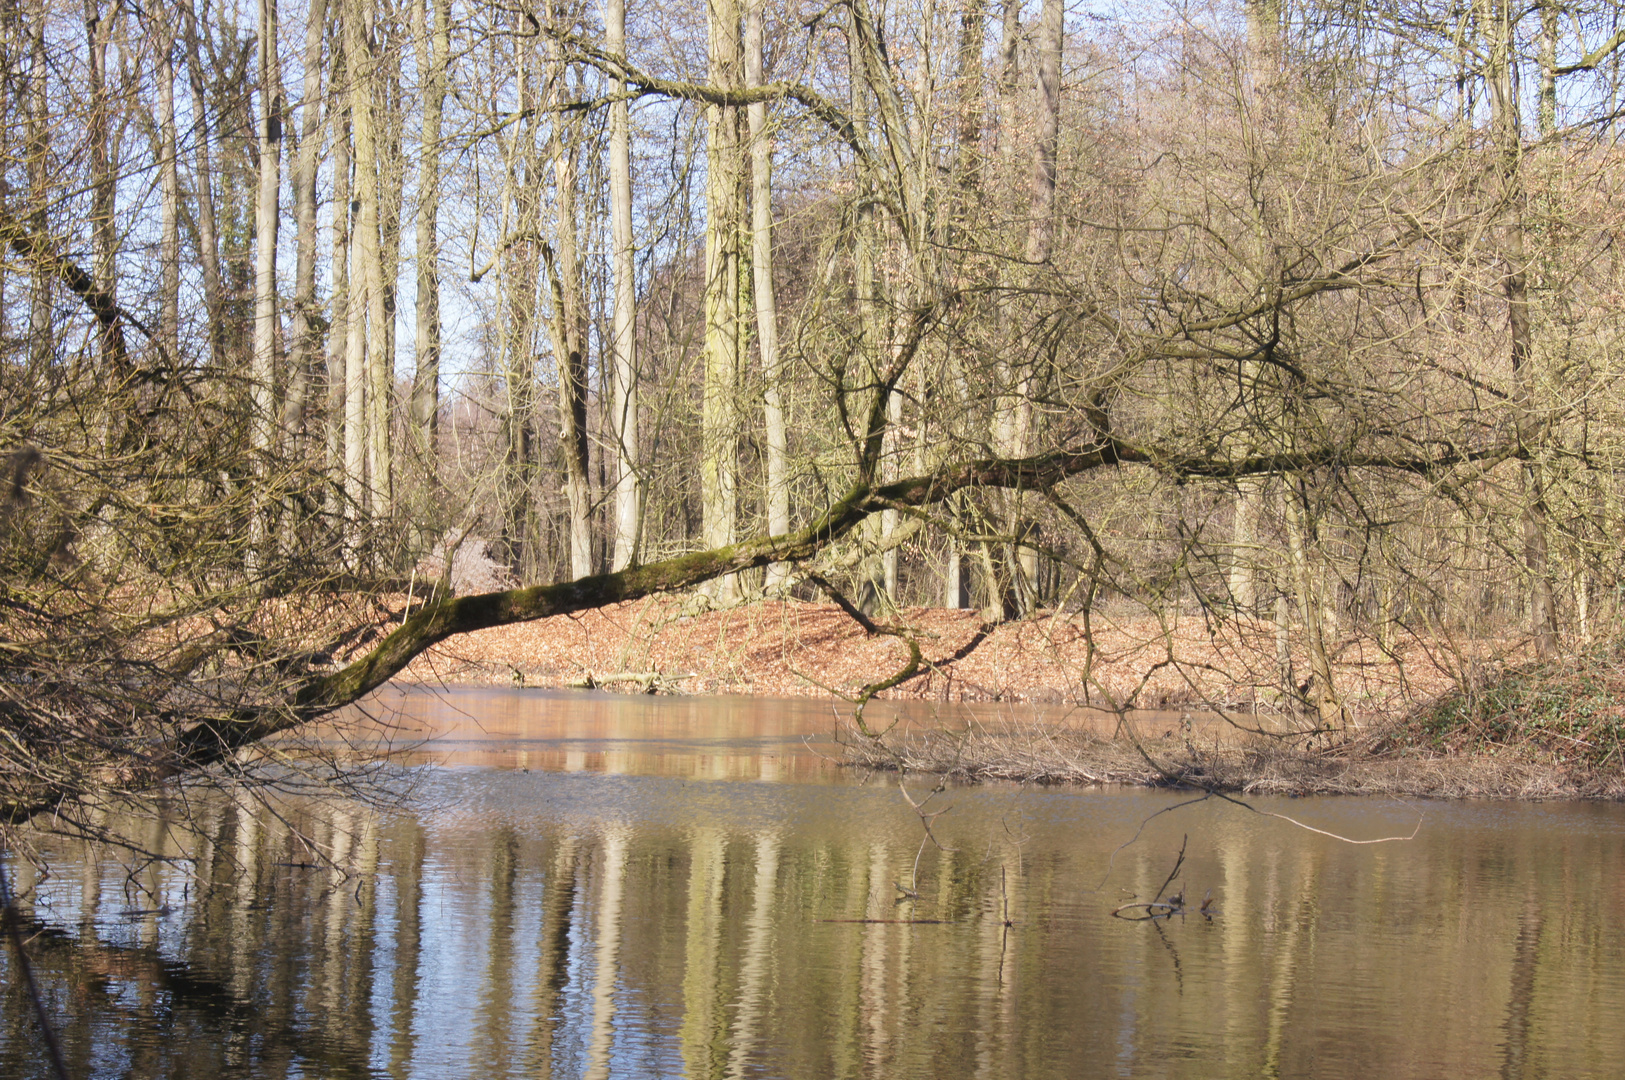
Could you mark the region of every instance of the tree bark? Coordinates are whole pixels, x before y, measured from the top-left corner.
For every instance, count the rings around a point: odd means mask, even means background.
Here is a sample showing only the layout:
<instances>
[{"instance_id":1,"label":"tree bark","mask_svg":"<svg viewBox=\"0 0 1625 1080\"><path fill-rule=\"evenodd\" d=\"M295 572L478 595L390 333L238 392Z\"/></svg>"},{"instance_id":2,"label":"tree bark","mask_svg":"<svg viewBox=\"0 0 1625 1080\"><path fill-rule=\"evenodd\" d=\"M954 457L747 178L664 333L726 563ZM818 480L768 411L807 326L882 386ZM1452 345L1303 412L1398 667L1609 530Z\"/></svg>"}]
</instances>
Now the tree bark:
<instances>
[{"instance_id":1,"label":"tree bark","mask_svg":"<svg viewBox=\"0 0 1625 1080\"><path fill-rule=\"evenodd\" d=\"M118 245L115 218L116 181L110 144L109 105L106 78L107 53L119 12L116 5L110 13L102 13L100 0L86 0L85 12L88 52L89 109L87 118L92 194L91 226L94 253L91 274L111 296L116 294L115 263Z\"/></svg>"},{"instance_id":2,"label":"tree bark","mask_svg":"<svg viewBox=\"0 0 1625 1080\"><path fill-rule=\"evenodd\" d=\"M364 457L353 457L364 444L364 399L357 402L353 424L350 409L349 359L352 299L350 281L351 231L351 138L348 107L336 98L333 105L337 112L333 120L333 188L330 325L328 331L328 407L329 421L328 458L331 469L342 479L347 515L352 517L360 505L364 477L351 472L352 466L363 468ZM342 42L334 41L334 84L341 82L345 72Z\"/></svg>"},{"instance_id":3,"label":"tree bark","mask_svg":"<svg viewBox=\"0 0 1625 1080\"><path fill-rule=\"evenodd\" d=\"M158 121L160 184L160 296L159 339L171 362L177 362L179 353L180 238L179 234L180 196L174 92L175 86L174 54L175 44L174 22L170 11L161 8L157 10L156 41L157 50L156 77L159 107Z\"/></svg>"},{"instance_id":4,"label":"tree bark","mask_svg":"<svg viewBox=\"0 0 1625 1080\"><path fill-rule=\"evenodd\" d=\"M567 119L562 110L555 114L551 147L557 211L555 223L556 258L544 247L553 295L553 349L558 372L560 443L565 463L570 566L572 577L585 577L595 572L592 537L588 413L587 321L583 295L577 234L579 226L576 193L579 181L580 143L579 121ZM563 105L564 68L555 55L553 78L557 103Z\"/></svg>"},{"instance_id":5,"label":"tree bark","mask_svg":"<svg viewBox=\"0 0 1625 1080\"><path fill-rule=\"evenodd\" d=\"M704 372L702 393L701 458L702 543L709 548L724 548L735 540L737 504L737 449L740 423L737 397L740 366L740 300L742 229L739 201L742 168L738 106L711 103L707 106L708 132L707 148ZM741 86L740 15L737 0L708 0L708 74L712 86L732 92ZM733 598L737 585L731 576L711 583L711 597L725 603Z\"/></svg>"},{"instance_id":6,"label":"tree bark","mask_svg":"<svg viewBox=\"0 0 1625 1080\"><path fill-rule=\"evenodd\" d=\"M364 0L351 0L345 15L346 64L351 78L350 109L354 140L354 204L357 215L352 227L352 252L360 257L352 262L352 315L347 363L356 364L365 383L367 492L371 502L367 510L374 520L388 519L393 513L391 418L393 382L393 357L388 348L390 336L381 242L379 160L374 101L377 89L371 39L372 6ZM364 284L365 309L353 303L358 284ZM359 315L365 311L365 332L362 336ZM359 372L346 372L353 385Z\"/></svg>"},{"instance_id":7,"label":"tree bark","mask_svg":"<svg viewBox=\"0 0 1625 1080\"><path fill-rule=\"evenodd\" d=\"M1545 438L1539 413L1527 279L1526 228L1527 193L1524 184L1521 122L1514 75L1515 44L1509 0L1493 0L1493 11L1489 22L1494 32L1485 69L1491 105L1492 133L1497 151L1501 199L1507 210L1503 248L1506 269L1502 284L1507 307L1510 354L1519 439L1530 449L1521 468L1524 507L1521 513L1530 631L1538 655L1545 660L1557 656L1558 636L1552 569L1550 563L1544 481L1539 465L1539 447Z\"/></svg>"},{"instance_id":8,"label":"tree bark","mask_svg":"<svg viewBox=\"0 0 1625 1080\"><path fill-rule=\"evenodd\" d=\"M1311 667L1313 702L1320 725L1326 731L1341 731L1347 727L1347 716L1334 683L1324 617L1326 608L1325 597L1319 587L1320 577L1311 566L1310 556L1315 540L1305 504L1304 485L1301 477L1289 477L1284 504L1293 579Z\"/></svg>"},{"instance_id":9,"label":"tree bark","mask_svg":"<svg viewBox=\"0 0 1625 1080\"><path fill-rule=\"evenodd\" d=\"M322 89L323 47L326 25L327 0L312 0L308 5L300 114L300 133L293 181L296 224L296 262L293 307L297 322L289 358L289 379L283 427L296 438L305 430L317 352L321 349L323 321L316 294L317 234L317 174L323 138Z\"/></svg>"},{"instance_id":10,"label":"tree bark","mask_svg":"<svg viewBox=\"0 0 1625 1080\"><path fill-rule=\"evenodd\" d=\"M418 68L423 81L416 231L415 367L411 411L420 457L420 470L430 493L436 484L441 340L438 217L440 198L440 162L444 101L447 91L447 68L449 57L449 0L414 0ZM432 26L426 26L425 5L433 10Z\"/></svg>"},{"instance_id":11,"label":"tree bark","mask_svg":"<svg viewBox=\"0 0 1625 1080\"><path fill-rule=\"evenodd\" d=\"M643 526L644 495L639 446L639 369L637 353L635 255L633 226L629 104L622 99L610 107L610 201L613 287L614 293L610 341L612 383L610 429L617 450L612 568L623 570L639 560ZM619 56L625 53L625 0L608 0L606 7L606 50Z\"/></svg>"},{"instance_id":12,"label":"tree bark","mask_svg":"<svg viewBox=\"0 0 1625 1080\"><path fill-rule=\"evenodd\" d=\"M788 433L779 347L777 308L774 287L772 180L773 143L765 102L755 102L746 107L751 145L752 276L757 337L764 379L764 405L767 530L770 535L783 535L790 530L790 510ZM745 71L747 88L764 87L764 0L748 0L745 31ZM766 568L765 586L771 592L789 585L789 565L775 562Z\"/></svg>"},{"instance_id":13,"label":"tree bark","mask_svg":"<svg viewBox=\"0 0 1625 1080\"><path fill-rule=\"evenodd\" d=\"M193 109L192 139L195 149L192 180L207 337L209 342L211 366L218 373L224 371L223 295L216 210L214 197L215 167L208 113L209 99L203 66L203 44L192 4L184 2L185 49Z\"/></svg>"},{"instance_id":14,"label":"tree bark","mask_svg":"<svg viewBox=\"0 0 1625 1080\"><path fill-rule=\"evenodd\" d=\"M276 278L281 152L282 94L278 40L277 0L259 0L258 47L259 109L257 120L259 156L255 222L254 332L250 380L252 411L250 421L257 479L263 484L270 471L270 458L277 449L278 423L275 395L278 326ZM257 566L264 566L267 554L259 549L269 541L266 504L260 501L252 522L251 555Z\"/></svg>"}]
</instances>

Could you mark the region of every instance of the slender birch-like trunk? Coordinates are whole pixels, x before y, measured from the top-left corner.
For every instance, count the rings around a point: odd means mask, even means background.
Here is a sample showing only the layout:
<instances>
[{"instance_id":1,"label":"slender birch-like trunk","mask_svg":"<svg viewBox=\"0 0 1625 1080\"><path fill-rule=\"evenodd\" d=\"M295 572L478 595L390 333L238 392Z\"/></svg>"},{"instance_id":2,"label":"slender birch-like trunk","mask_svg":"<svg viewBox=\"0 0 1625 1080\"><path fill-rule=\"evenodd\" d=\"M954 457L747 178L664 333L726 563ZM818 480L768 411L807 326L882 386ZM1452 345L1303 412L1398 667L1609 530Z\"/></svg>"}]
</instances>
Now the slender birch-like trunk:
<instances>
[{"instance_id":1,"label":"slender birch-like trunk","mask_svg":"<svg viewBox=\"0 0 1625 1080\"><path fill-rule=\"evenodd\" d=\"M276 285L276 255L279 213L282 96L278 42L277 0L260 0L258 34L259 109L257 118L259 153L259 167L256 203L253 349L250 373L251 411L250 426L257 478L263 481L269 474L269 459L277 447L277 418L275 404L276 355L278 328ZM250 555L256 565L264 565L265 553L260 550L268 541L266 502L259 500L251 530Z\"/></svg>"},{"instance_id":2,"label":"slender birch-like trunk","mask_svg":"<svg viewBox=\"0 0 1625 1080\"><path fill-rule=\"evenodd\" d=\"M1036 267L1049 261L1053 244L1060 113L1060 71L1064 33L1064 7L1061 0L1043 0L1037 44L1038 129L1031 176L1030 217L1025 253L1026 261ZM1031 453L1034 413L1031 398L1034 371L1027 365L1001 362L992 436L996 454L1015 457ZM1009 537L1004 550L1006 580L1001 605L1005 617L1024 615L1037 607L1037 551L1022 542L1030 528L1020 493L1011 493L1004 499L1002 527Z\"/></svg>"},{"instance_id":3,"label":"slender birch-like trunk","mask_svg":"<svg viewBox=\"0 0 1625 1080\"><path fill-rule=\"evenodd\" d=\"M614 295L610 341L612 371L611 432L617 451L614 540L612 569L619 571L639 560L644 499L639 450L639 372L635 333L636 303L630 143L629 105L625 100L611 105L610 160L610 203L613 287ZM625 54L625 0L606 0L606 49L613 55Z\"/></svg>"},{"instance_id":4,"label":"slender birch-like trunk","mask_svg":"<svg viewBox=\"0 0 1625 1080\"><path fill-rule=\"evenodd\" d=\"M31 226L37 235L45 235L49 228L48 208L49 203L50 143L48 68L44 37L44 19L41 15L29 29L29 68L25 101L27 112L26 154ZM31 358L36 369L44 370L54 362L54 334L51 278L36 267L31 269L29 335Z\"/></svg>"},{"instance_id":5,"label":"slender birch-like trunk","mask_svg":"<svg viewBox=\"0 0 1625 1080\"><path fill-rule=\"evenodd\" d=\"M158 118L160 202L160 249L159 318L160 342L172 362L179 356L180 238L179 234L180 194L175 110L174 23L168 10L158 8L155 28L157 51L156 76L159 110Z\"/></svg>"},{"instance_id":6,"label":"slender birch-like trunk","mask_svg":"<svg viewBox=\"0 0 1625 1080\"><path fill-rule=\"evenodd\" d=\"M983 76L983 49L986 30L986 0L962 0L956 64L955 147L953 170L955 193L948 229L952 243L965 243L973 229L972 216L981 199L983 159L981 141L988 115ZM970 605L970 571L963 557L961 541L948 534L943 579L942 605L956 610ZM964 507L964 500L957 497L949 502L950 514L957 518ZM956 379L953 386L962 403L966 398L962 379Z\"/></svg>"},{"instance_id":7,"label":"slender birch-like trunk","mask_svg":"<svg viewBox=\"0 0 1625 1080\"><path fill-rule=\"evenodd\" d=\"M739 200L742 169L738 106L711 104L706 107L708 123L707 148L704 371L702 395L701 456L702 545L707 548L725 547L736 541L737 465L739 431L738 386L740 367L740 297L742 234ZM741 85L740 11L736 0L708 0L708 72L711 85L732 91ZM716 580L709 588L712 598L726 603L735 596L738 581L731 575Z\"/></svg>"},{"instance_id":8,"label":"slender birch-like trunk","mask_svg":"<svg viewBox=\"0 0 1625 1080\"><path fill-rule=\"evenodd\" d=\"M588 384L586 332L587 320L582 288L577 197L581 148L579 121L567 118L562 110L555 113L550 142L557 214L554 226L556 250L550 254L545 246L553 301L552 340L558 376L560 446L565 461L568 541L572 578L582 578L595 572L591 527L590 461L587 424ZM556 45L551 60L554 104L565 105L566 72Z\"/></svg>"},{"instance_id":9,"label":"slender birch-like trunk","mask_svg":"<svg viewBox=\"0 0 1625 1080\"><path fill-rule=\"evenodd\" d=\"M439 408L439 371L441 348L438 212L440 200L440 159L444 102L447 91L447 67L449 55L449 0L413 0L418 68L423 79L416 231L415 370L411 406L411 415L422 460L421 469L432 490L436 473L436 442ZM425 5L432 10L432 26L426 26Z\"/></svg>"},{"instance_id":10,"label":"slender birch-like trunk","mask_svg":"<svg viewBox=\"0 0 1625 1080\"><path fill-rule=\"evenodd\" d=\"M192 183L205 316L212 368L218 373L224 370L223 300L214 187L215 170L208 116L208 95L203 66L203 46L192 4L184 3L185 52L193 110L192 139L194 147Z\"/></svg>"},{"instance_id":11,"label":"slender birch-like trunk","mask_svg":"<svg viewBox=\"0 0 1625 1080\"><path fill-rule=\"evenodd\" d=\"M348 495L347 506L352 508L361 491L361 479L351 480L349 472L349 441L353 435L360 438L359 426L353 433L348 421L348 358L351 293L349 267L351 232L351 181L350 130L347 105L335 97L332 121L333 141L333 193L331 277L331 308L327 353L328 417L328 460L335 473L343 478L343 487ZM344 77L342 40L334 40L333 85L338 85Z\"/></svg>"},{"instance_id":12,"label":"slender birch-like trunk","mask_svg":"<svg viewBox=\"0 0 1625 1080\"><path fill-rule=\"evenodd\" d=\"M756 329L764 380L764 412L766 447L766 505L768 534L784 535L790 530L790 506L787 423L779 349L777 310L773 279L772 228L772 166L773 142L764 101L747 106L751 152L752 272ZM764 0L748 0L745 27L745 75L748 88L764 86ZM765 582L768 591L781 589L789 583L789 565L775 562L767 567Z\"/></svg>"},{"instance_id":13,"label":"slender birch-like trunk","mask_svg":"<svg viewBox=\"0 0 1625 1080\"><path fill-rule=\"evenodd\" d=\"M1294 585L1298 598L1299 613L1305 627L1305 642L1309 655L1312 678L1313 703L1321 728L1329 731L1346 729L1347 714L1338 694L1333 676L1324 615L1327 609L1322 586L1324 579L1311 565L1311 552L1315 550L1315 538L1307 510L1302 476L1289 476L1283 501Z\"/></svg>"},{"instance_id":14,"label":"slender birch-like trunk","mask_svg":"<svg viewBox=\"0 0 1625 1080\"><path fill-rule=\"evenodd\" d=\"M1528 294L1526 235L1527 190L1524 182L1522 133L1514 66L1516 62L1513 15L1509 0L1489 0L1486 22L1492 29L1485 72L1490 97L1492 134L1498 154L1498 175L1503 205L1507 207L1503 246L1506 269L1502 284L1507 307L1510 355L1520 440L1535 451L1544 440L1536 384L1533 337ZM1537 455L1531 455L1522 465L1523 507L1521 514L1530 630L1538 655L1545 660L1557 656L1558 634L1543 477Z\"/></svg>"},{"instance_id":15,"label":"slender birch-like trunk","mask_svg":"<svg viewBox=\"0 0 1625 1080\"><path fill-rule=\"evenodd\" d=\"M102 12L99 0L86 0L85 13L89 65L88 76L90 96L88 119L92 194L91 228L93 243L92 276L110 297L116 294L116 258L118 246L118 232L115 220L116 181L109 130L109 103L106 82L107 53L118 13L117 4L108 12ZM104 362L111 358L103 341L101 351ZM41 67L37 71L42 89L44 72ZM40 101L40 116L44 115L46 102Z\"/></svg>"},{"instance_id":16,"label":"slender birch-like trunk","mask_svg":"<svg viewBox=\"0 0 1625 1080\"><path fill-rule=\"evenodd\" d=\"M403 139L406 112L403 99L400 28L394 9L385 8L375 11L371 38L373 65L371 78L377 174L379 257L382 347L369 349L370 356L387 359L387 368L373 367L372 388L384 387L375 397L383 419L378 428L386 434L383 442L389 463L385 471L391 509L396 505L394 451L396 444L394 426L397 401L395 375L398 293L406 166Z\"/></svg>"},{"instance_id":17,"label":"slender birch-like trunk","mask_svg":"<svg viewBox=\"0 0 1625 1080\"><path fill-rule=\"evenodd\" d=\"M344 258L348 266L345 301L345 378L344 437L347 510L353 516L352 545L358 544L373 503L368 474L368 449L372 442L368 405L367 328L369 297L365 233L369 222L376 228L376 217L368 217L368 195L375 191L376 175L369 190L364 176L374 168L369 125L370 103L366 77L365 8L361 0L349 0L342 14L345 70L349 83L348 119L350 149L346 154L349 177L346 204L349 210ZM368 131L367 152L363 159L363 126Z\"/></svg>"},{"instance_id":18,"label":"slender birch-like trunk","mask_svg":"<svg viewBox=\"0 0 1625 1080\"><path fill-rule=\"evenodd\" d=\"M316 294L317 230L317 174L323 137L323 118L321 104L323 53L327 0L310 0L307 17L300 116L300 133L293 181L296 225L296 266L293 305L296 325L289 357L289 381L284 412L284 429L298 437L305 428L317 354L322 341L322 317Z\"/></svg>"},{"instance_id":19,"label":"slender birch-like trunk","mask_svg":"<svg viewBox=\"0 0 1625 1080\"><path fill-rule=\"evenodd\" d=\"M390 405L392 401L393 358L388 349L389 336L383 264L380 246L380 201L377 135L374 104L376 84L370 25L373 8L364 0L351 0L345 15L345 41L350 84L350 108L354 142L354 177L353 197L356 213L352 235L352 306L347 363L358 367L346 375L352 384L360 377L365 384L367 490L371 500L370 513L374 519L387 519L393 512ZM358 291L364 298L365 308L355 302ZM365 333L360 322L364 311Z\"/></svg>"}]
</instances>

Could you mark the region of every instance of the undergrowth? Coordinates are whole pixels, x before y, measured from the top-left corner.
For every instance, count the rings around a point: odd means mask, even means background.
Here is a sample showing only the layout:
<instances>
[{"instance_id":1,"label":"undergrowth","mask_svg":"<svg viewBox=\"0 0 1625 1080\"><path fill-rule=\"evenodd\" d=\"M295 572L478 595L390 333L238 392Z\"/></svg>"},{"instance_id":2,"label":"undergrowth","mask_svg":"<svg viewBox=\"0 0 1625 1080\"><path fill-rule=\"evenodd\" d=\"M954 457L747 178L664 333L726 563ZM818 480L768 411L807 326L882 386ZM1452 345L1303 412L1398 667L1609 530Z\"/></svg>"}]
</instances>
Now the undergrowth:
<instances>
[{"instance_id":1,"label":"undergrowth","mask_svg":"<svg viewBox=\"0 0 1625 1080\"><path fill-rule=\"evenodd\" d=\"M1533 662L1511 668L1484 684L1459 686L1412 713L1404 726L1412 744L1438 752L1483 754L1516 751L1535 754L1554 763L1599 769L1625 769L1625 641L1614 641L1554 660Z\"/></svg>"}]
</instances>

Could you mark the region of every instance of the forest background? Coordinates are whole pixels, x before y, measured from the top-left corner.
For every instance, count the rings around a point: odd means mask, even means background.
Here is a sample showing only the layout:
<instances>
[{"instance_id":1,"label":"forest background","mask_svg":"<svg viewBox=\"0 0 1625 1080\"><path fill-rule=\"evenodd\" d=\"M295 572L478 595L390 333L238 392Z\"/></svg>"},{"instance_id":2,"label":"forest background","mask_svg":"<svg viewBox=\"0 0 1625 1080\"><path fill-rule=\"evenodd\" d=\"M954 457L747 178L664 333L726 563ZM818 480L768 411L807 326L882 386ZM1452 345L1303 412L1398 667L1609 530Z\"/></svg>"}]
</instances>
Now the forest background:
<instances>
[{"instance_id":1,"label":"forest background","mask_svg":"<svg viewBox=\"0 0 1625 1080\"><path fill-rule=\"evenodd\" d=\"M1612 633L1620 604L1621 56L1625 34L1616 4L1490 0L1137 5L1120 9L927 0L585 6L314 0L307 6L6 0L1 14L0 449L6 456L0 522L0 822L88 819L89 807L187 775L249 775L286 759L257 747L372 691L437 642L473 630L677 592L690 612L768 597L835 600L868 631L899 638L911 659L864 696L920 670L917 607L976 608L987 624L1060 612L1089 643L1100 626L1131 627L1154 642L1177 617L1272 649L1274 704L1324 731L1350 724L1337 657L1356 640L1398 665L1417 647L1467 685L1509 655L1553 659ZM461 552L490 571L479 590L455 573ZM1094 682L1096 698L1127 708L1135 696Z\"/></svg>"}]
</instances>

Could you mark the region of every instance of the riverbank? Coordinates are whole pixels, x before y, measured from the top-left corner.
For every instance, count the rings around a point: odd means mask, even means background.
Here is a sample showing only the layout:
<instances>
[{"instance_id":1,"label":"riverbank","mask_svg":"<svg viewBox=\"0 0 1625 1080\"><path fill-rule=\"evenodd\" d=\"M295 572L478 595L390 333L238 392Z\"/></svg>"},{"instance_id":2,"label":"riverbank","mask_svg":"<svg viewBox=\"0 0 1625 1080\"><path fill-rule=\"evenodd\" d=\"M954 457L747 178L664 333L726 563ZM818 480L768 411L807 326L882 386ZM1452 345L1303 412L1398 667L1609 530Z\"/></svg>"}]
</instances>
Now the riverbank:
<instances>
[{"instance_id":1,"label":"riverbank","mask_svg":"<svg viewBox=\"0 0 1625 1080\"><path fill-rule=\"evenodd\" d=\"M550 687L597 685L637 689L647 683L675 692L840 698L903 668L908 647L896 637L872 636L833 604L772 602L688 615L678 601L653 599L463 635L435 646L406 669L405 681L502 684ZM1274 623L1250 620L1218 624L1198 614L1159 620L1096 613L1086 633L1081 617L1045 615L988 627L973 610L906 609L893 619L914 629L925 663L918 676L881 696L890 699L1152 709L1221 707L1266 711L1279 707L1279 669ZM1337 648L1333 677L1357 720L1400 715L1454 685L1451 666L1464 660L1460 653L1415 639L1384 652L1369 640L1351 639ZM1487 641L1476 648L1486 658L1505 645ZM1308 661L1298 657L1295 667L1306 674Z\"/></svg>"},{"instance_id":2,"label":"riverbank","mask_svg":"<svg viewBox=\"0 0 1625 1080\"><path fill-rule=\"evenodd\" d=\"M963 781L1002 780L1042 784L1116 784L1209 790L1238 795L1369 795L1406 798L1573 799L1625 801L1625 771L1557 758L1521 744L1454 753L1414 742L1405 723L1385 723L1332 747L1243 737L1215 745L1200 745L1177 732L1151 730L1115 737L1015 722L987 728L916 730L877 743L854 734L844 738L844 760L859 767L946 775Z\"/></svg>"},{"instance_id":3,"label":"riverbank","mask_svg":"<svg viewBox=\"0 0 1625 1080\"><path fill-rule=\"evenodd\" d=\"M1275 627L1263 622L1214 624L1196 615L1167 621L1096 614L1087 634L1078 617L1046 615L990 628L970 611L913 608L899 615L915 634L926 663L918 675L879 699L997 704L975 721L899 729L880 744L854 734L845 743L846 761L861 766L1038 783L1181 785L1247 794L1366 794L1414 797L1625 799L1625 694L1625 660L1613 649L1596 648L1545 666L1522 660L1503 642L1453 643L1413 640L1385 651L1358 639L1339 643L1333 675L1354 719L1350 732L1329 743L1284 735L1306 725L1280 708ZM407 670L405 682L464 683L841 699L904 667L908 648L896 637L870 636L835 605L777 602L688 615L677 602L645 601L469 634L434 647ZM1099 724L1068 721L1068 710L1163 710L1157 721L1103 734ZM1209 723L1198 735L1178 717L1218 709L1237 724ZM1478 685L1465 692L1452 672L1472 670Z\"/></svg>"}]
</instances>

